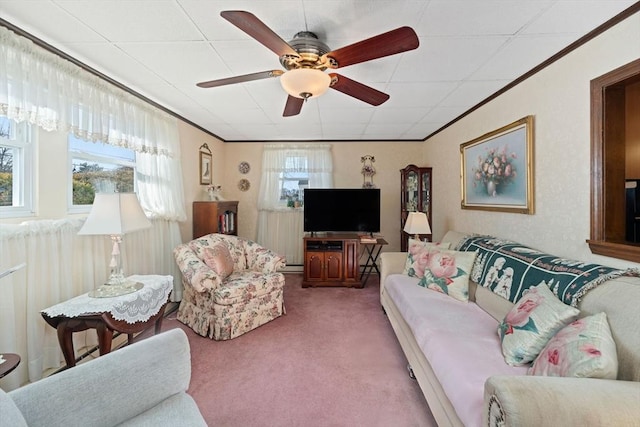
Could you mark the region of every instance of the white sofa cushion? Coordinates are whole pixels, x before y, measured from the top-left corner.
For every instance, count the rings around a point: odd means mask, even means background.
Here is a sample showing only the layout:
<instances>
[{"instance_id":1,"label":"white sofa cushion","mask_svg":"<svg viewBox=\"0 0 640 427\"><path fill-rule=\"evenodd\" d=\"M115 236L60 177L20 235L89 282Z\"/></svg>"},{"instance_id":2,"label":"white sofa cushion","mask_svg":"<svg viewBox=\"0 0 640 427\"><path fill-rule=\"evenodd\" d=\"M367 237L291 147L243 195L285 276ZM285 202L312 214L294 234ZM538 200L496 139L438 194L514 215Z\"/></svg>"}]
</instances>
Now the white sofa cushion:
<instances>
[{"instance_id":1,"label":"white sofa cushion","mask_svg":"<svg viewBox=\"0 0 640 427\"><path fill-rule=\"evenodd\" d=\"M506 364L502 356L500 342L496 332L498 322L474 303L464 303L437 292L433 292L417 286L419 279L400 274L391 274L386 278L385 287L386 291L411 329L417 342L434 371L437 378L461 421L467 426L482 425L483 392L486 379L493 375L525 375L528 367L513 367Z\"/></svg>"}]
</instances>

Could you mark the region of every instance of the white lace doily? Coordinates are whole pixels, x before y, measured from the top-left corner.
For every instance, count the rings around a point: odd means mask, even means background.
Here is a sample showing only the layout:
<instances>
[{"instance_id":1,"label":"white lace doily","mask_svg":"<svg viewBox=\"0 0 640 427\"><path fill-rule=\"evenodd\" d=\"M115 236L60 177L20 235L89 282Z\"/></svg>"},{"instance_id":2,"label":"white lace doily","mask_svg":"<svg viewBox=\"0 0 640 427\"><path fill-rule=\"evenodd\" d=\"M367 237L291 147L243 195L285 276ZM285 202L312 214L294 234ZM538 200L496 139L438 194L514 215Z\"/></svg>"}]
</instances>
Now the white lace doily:
<instances>
[{"instance_id":1,"label":"white lace doily","mask_svg":"<svg viewBox=\"0 0 640 427\"><path fill-rule=\"evenodd\" d=\"M86 314L108 312L117 320L122 320L130 324L146 321L158 312L167 301L169 295L173 288L173 277L157 275L132 275L128 279L132 281L141 283L145 286L136 292L112 298L90 298L87 293L42 310L43 313L50 317L63 316L70 318Z\"/></svg>"}]
</instances>

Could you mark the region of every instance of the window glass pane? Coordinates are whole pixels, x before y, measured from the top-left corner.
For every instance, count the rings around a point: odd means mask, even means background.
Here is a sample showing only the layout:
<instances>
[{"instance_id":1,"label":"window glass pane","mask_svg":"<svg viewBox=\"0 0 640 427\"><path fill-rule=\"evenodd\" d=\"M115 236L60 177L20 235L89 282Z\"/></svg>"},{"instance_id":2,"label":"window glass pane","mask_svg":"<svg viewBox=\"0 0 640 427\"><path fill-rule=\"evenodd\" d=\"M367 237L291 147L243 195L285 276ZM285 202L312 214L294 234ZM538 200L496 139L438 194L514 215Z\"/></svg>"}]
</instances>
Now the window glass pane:
<instances>
[{"instance_id":1,"label":"window glass pane","mask_svg":"<svg viewBox=\"0 0 640 427\"><path fill-rule=\"evenodd\" d=\"M0 214L4 217L16 217L32 215L32 168L31 134L29 125L25 123L17 123L3 116L0 120Z\"/></svg>"},{"instance_id":2,"label":"window glass pane","mask_svg":"<svg viewBox=\"0 0 640 427\"><path fill-rule=\"evenodd\" d=\"M96 192L135 192L135 154L133 150L102 143L97 143L81 140L70 134L69 139L69 149L71 153L72 187L72 206L83 206L92 205Z\"/></svg>"},{"instance_id":3,"label":"window glass pane","mask_svg":"<svg viewBox=\"0 0 640 427\"><path fill-rule=\"evenodd\" d=\"M0 145L0 206L13 206L13 168L14 148L3 145Z\"/></svg>"},{"instance_id":4,"label":"window glass pane","mask_svg":"<svg viewBox=\"0 0 640 427\"><path fill-rule=\"evenodd\" d=\"M285 165L285 171L280 174L280 192L279 203L285 206L291 207L298 206L302 206L304 201L304 188L308 188L308 183L307 158L303 156L291 156L286 158Z\"/></svg>"}]
</instances>

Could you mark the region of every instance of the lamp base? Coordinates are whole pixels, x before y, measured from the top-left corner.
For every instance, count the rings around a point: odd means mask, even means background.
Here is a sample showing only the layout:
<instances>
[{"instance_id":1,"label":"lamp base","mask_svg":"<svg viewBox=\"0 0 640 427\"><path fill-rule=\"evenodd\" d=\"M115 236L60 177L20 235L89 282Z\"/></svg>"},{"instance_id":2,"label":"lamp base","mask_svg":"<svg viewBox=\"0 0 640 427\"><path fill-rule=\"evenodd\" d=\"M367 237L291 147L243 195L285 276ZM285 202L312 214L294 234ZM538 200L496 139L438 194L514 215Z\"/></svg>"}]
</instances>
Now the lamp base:
<instances>
[{"instance_id":1,"label":"lamp base","mask_svg":"<svg viewBox=\"0 0 640 427\"><path fill-rule=\"evenodd\" d=\"M100 286L96 289L88 293L88 296L94 298L108 298L120 296L132 293L137 291L143 288L145 284L131 281L126 281L118 285L104 284Z\"/></svg>"}]
</instances>

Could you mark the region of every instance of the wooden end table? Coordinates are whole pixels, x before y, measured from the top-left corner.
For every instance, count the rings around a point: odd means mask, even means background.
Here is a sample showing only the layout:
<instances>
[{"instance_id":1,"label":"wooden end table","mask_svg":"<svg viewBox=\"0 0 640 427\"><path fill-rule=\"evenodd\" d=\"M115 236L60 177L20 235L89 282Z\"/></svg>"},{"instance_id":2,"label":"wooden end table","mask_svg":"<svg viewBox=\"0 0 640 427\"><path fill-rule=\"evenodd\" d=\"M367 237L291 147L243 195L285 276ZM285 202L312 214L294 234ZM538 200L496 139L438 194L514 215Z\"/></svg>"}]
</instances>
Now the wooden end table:
<instances>
[{"instance_id":1,"label":"wooden end table","mask_svg":"<svg viewBox=\"0 0 640 427\"><path fill-rule=\"evenodd\" d=\"M18 354L10 353L0 353L5 362L0 363L0 378L2 378L14 370L19 364L21 360L20 356Z\"/></svg>"},{"instance_id":2,"label":"wooden end table","mask_svg":"<svg viewBox=\"0 0 640 427\"><path fill-rule=\"evenodd\" d=\"M57 330L58 340L68 369L76 365L72 333L96 328L100 356L109 353L112 345L113 333L118 332L128 335L128 344L132 344L135 333L141 332L154 325L156 334L160 332L165 310L174 279L170 276L131 276L130 279L145 284L142 289L131 294L110 298L92 298L85 294L46 309L40 313L46 322ZM129 311L135 311L137 305L138 311L135 316L135 321L127 317ZM139 312L139 307L145 307L149 310L145 313ZM82 309L86 305L86 312Z\"/></svg>"}]
</instances>

